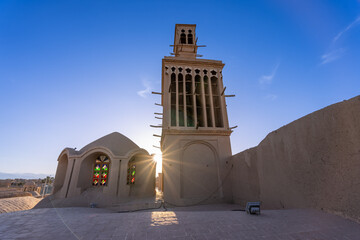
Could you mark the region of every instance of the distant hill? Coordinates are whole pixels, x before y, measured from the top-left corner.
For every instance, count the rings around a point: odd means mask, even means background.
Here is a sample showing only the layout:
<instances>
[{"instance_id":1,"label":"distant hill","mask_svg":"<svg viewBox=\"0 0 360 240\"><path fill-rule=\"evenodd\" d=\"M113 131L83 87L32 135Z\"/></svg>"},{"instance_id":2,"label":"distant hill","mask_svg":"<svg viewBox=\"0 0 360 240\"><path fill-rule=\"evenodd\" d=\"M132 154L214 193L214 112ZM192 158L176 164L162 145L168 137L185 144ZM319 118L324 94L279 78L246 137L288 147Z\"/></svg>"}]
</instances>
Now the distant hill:
<instances>
[{"instance_id":1,"label":"distant hill","mask_svg":"<svg viewBox=\"0 0 360 240\"><path fill-rule=\"evenodd\" d=\"M24 173L6 173L0 172L0 179L13 179L17 178L28 179L32 179L45 178L45 177L50 175L46 174L42 174ZM54 176L53 173L52 176Z\"/></svg>"}]
</instances>

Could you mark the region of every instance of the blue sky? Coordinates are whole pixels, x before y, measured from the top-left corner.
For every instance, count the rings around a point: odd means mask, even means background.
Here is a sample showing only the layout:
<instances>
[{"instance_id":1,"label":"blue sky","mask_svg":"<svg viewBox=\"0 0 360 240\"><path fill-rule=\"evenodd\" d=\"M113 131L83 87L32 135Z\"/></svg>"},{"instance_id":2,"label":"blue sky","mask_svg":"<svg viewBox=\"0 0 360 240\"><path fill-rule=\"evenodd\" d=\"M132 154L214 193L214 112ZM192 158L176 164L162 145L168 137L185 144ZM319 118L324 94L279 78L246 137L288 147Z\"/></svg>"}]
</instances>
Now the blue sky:
<instances>
[{"instance_id":1,"label":"blue sky","mask_svg":"<svg viewBox=\"0 0 360 240\"><path fill-rule=\"evenodd\" d=\"M114 131L124 134L151 153L158 153L151 145L159 145L151 134L160 132L148 126L159 123L152 114L161 109L153 104L159 101L159 96L150 95L149 91L159 91L161 78L161 59L172 51L169 45L173 43L175 23L197 24L198 43L208 45L198 51L207 59L221 60L226 64L223 73L227 94L236 94L236 98L227 99L230 126L238 125L231 137L233 154L257 145L268 133L307 114L331 104L360 95L360 0L327 1L259 0L239 1L172 1L47 1L29 1L1 0L0 5L0 154L1 172L55 173L58 155L64 147L81 147L98 138Z\"/></svg>"}]
</instances>

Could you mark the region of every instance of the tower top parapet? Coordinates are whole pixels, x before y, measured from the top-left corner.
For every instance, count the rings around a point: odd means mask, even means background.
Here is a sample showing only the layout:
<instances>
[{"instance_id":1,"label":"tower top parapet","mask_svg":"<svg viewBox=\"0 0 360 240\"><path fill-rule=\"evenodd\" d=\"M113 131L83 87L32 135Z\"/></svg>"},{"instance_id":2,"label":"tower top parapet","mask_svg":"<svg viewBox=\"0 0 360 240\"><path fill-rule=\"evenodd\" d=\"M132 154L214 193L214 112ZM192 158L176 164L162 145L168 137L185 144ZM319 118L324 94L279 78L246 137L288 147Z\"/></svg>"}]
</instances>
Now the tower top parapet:
<instances>
[{"instance_id":1,"label":"tower top parapet","mask_svg":"<svg viewBox=\"0 0 360 240\"><path fill-rule=\"evenodd\" d=\"M197 49L198 47L196 43L197 43L196 32L196 24L176 24L175 27L175 33L173 49L173 53L172 54L176 56L174 57L185 58L194 59L198 56L197 53Z\"/></svg>"}]
</instances>

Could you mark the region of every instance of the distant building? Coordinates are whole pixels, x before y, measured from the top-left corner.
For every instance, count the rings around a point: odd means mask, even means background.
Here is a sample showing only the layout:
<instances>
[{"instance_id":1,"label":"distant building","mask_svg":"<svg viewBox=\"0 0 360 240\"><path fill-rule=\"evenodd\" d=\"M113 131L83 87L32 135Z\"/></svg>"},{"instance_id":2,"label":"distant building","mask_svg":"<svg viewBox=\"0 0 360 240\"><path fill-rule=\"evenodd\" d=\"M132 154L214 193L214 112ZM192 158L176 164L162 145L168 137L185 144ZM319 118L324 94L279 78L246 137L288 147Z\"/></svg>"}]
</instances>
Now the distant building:
<instances>
[{"instance_id":1,"label":"distant building","mask_svg":"<svg viewBox=\"0 0 360 240\"><path fill-rule=\"evenodd\" d=\"M11 180L11 187L21 187L19 188L23 187L23 186L26 182L26 180L25 179L13 179L15 180Z\"/></svg>"},{"instance_id":2,"label":"distant building","mask_svg":"<svg viewBox=\"0 0 360 240\"><path fill-rule=\"evenodd\" d=\"M7 188L9 188L11 185L11 180L9 179L5 179L7 180L0 180L0 187Z\"/></svg>"},{"instance_id":3,"label":"distant building","mask_svg":"<svg viewBox=\"0 0 360 240\"><path fill-rule=\"evenodd\" d=\"M156 178L156 187L158 190L159 191L163 192L163 175L162 173L158 173L158 176Z\"/></svg>"},{"instance_id":4,"label":"distant building","mask_svg":"<svg viewBox=\"0 0 360 240\"><path fill-rule=\"evenodd\" d=\"M37 186L34 181L27 181L24 185L23 187L23 191L26 192L36 191L37 190Z\"/></svg>"}]
</instances>

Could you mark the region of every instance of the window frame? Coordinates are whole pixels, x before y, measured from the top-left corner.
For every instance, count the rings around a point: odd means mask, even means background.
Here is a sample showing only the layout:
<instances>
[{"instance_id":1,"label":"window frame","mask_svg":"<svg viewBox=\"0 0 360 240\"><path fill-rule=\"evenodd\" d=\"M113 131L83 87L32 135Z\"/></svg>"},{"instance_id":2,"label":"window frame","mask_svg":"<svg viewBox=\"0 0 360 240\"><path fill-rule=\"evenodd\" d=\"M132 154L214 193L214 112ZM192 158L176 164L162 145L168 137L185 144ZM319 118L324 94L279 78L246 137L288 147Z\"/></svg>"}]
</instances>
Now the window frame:
<instances>
[{"instance_id":1,"label":"window frame","mask_svg":"<svg viewBox=\"0 0 360 240\"><path fill-rule=\"evenodd\" d=\"M103 154L100 154L95 160L92 169L92 186L95 187L103 187L108 186L109 179L110 165L111 162L109 157L107 155ZM97 178L98 182L95 184L94 185L94 180L96 180L95 173L96 175L96 171L99 174ZM97 165L100 165L100 170L98 171L95 169ZM103 166L106 165L107 165L107 170L105 171L103 170ZM102 177L102 176L106 171L106 177ZM105 184L102 184L102 180L104 180L105 178ZM101 157L104 157L102 160Z\"/></svg>"}]
</instances>

